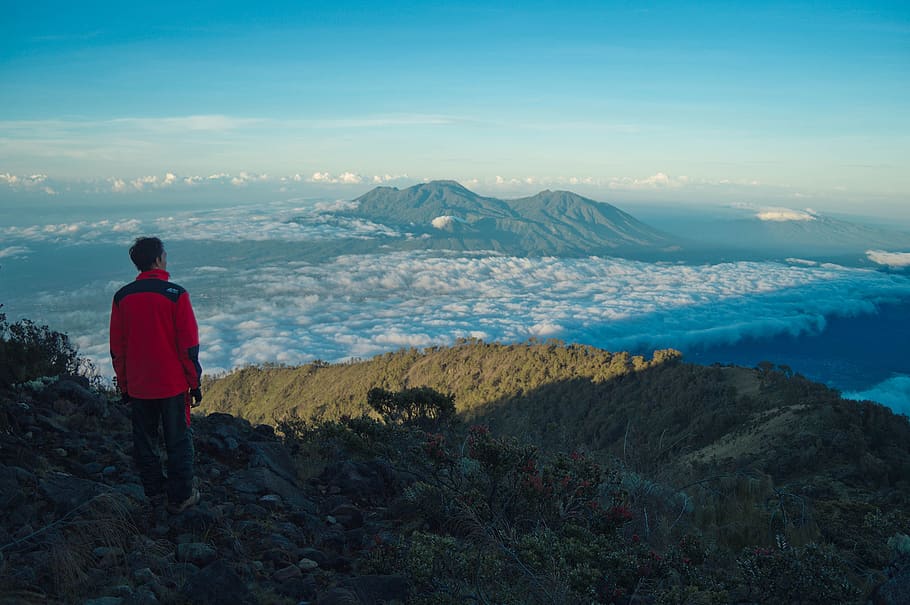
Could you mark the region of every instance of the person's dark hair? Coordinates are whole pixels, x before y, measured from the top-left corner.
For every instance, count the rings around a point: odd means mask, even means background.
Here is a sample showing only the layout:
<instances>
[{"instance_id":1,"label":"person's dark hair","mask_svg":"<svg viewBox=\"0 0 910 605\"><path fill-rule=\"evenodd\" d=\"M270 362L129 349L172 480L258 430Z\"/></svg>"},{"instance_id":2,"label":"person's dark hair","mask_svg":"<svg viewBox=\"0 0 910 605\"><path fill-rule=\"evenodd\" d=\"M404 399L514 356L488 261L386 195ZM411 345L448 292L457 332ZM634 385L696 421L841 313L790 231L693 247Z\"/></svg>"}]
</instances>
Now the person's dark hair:
<instances>
[{"instance_id":1,"label":"person's dark hair","mask_svg":"<svg viewBox=\"0 0 910 605\"><path fill-rule=\"evenodd\" d=\"M164 254L164 247L162 241L156 237L141 237L136 239L129 251L130 258L140 272L149 270L158 258Z\"/></svg>"}]
</instances>

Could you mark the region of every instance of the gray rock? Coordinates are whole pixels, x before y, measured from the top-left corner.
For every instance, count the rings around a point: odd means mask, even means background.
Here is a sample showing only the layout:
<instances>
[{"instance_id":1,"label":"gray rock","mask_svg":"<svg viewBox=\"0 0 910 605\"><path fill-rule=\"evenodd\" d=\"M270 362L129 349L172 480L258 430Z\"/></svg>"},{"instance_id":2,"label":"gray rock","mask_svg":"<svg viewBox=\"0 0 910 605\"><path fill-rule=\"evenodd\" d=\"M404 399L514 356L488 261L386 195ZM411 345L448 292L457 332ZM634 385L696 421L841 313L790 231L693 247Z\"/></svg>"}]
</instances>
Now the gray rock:
<instances>
[{"instance_id":1,"label":"gray rock","mask_svg":"<svg viewBox=\"0 0 910 605\"><path fill-rule=\"evenodd\" d=\"M315 561L311 559L306 558L302 558L297 564L301 571L305 572L309 572L319 568L319 564Z\"/></svg>"},{"instance_id":2,"label":"gray rock","mask_svg":"<svg viewBox=\"0 0 910 605\"><path fill-rule=\"evenodd\" d=\"M336 522L342 525L347 529L353 529L362 527L364 521L362 512L355 506L348 504L343 504L336 507L331 511L331 515L335 518Z\"/></svg>"},{"instance_id":3,"label":"gray rock","mask_svg":"<svg viewBox=\"0 0 910 605\"><path fill-rule=\"evenodd\" d=\"M154 591L148 587L140 586L133 594L133 595L123 601L123 605L156 605L160 602Z\"/></svg>"},{"instance_id":4,"label":"gray rock","mask_svg":"<svg viewBox=\"0 0 910 605\"><path fill-rule=\"evenodd\" d=\"M346 460L328 466L320 476L320 481L328 486L330 493L343 494L357 502L371 502L384 500L388 496L396 491L401 482L392 468L385 462L380 460L366 461L358 461Z\"/></svg>"},{"instance_id":5,"label":"gray rock","mask_svg":"<svg viewBox=\"0 0 910 605\"><path fill-rule=\"evenodd\" d=\"M317 601L317 605L360 605L360 601L357 597L355 593L348 589L344 588L333 588L318 595Z\"/></svg>"},{"instance_id":6,"label":"gray rock","mask_svg":"<svg viewBox=\"0 0 910 605\"><path fill-rule=\"evenodd\" d=\"M255 443L251 443L250 447L253 453L250 462L250 468L264 467L270 470L287 481L292 483L296 483L297 477L297 473L294 463L285 447L279 442L259 442Z\"/></svg>"},{"instance_id":7,"label":"gray rock","mask_svg":"<svg viewBox=\"0 0 910 605\"><path fill-rule=\"evenodd\" d=\"M320 566L324 565L327 562L328 558L326 554L319 550L314 548L304 548L300 551L302 558L311 560L315 562Z\"/></svg>"},{"instance_id":8,"label":"gray rock","mask_svg":"<svg viewBox=\"0 0 910 605\"><path fill-rule=\"evenodd\" d=\"M307 604L316 597L318 587L316 579L312 576L308 577L295 578L279 584L275 589L278 594L296 600L298 604L302 603Z\"/></svg>"},{"instance_id":9,"label":"gray rock","mask_svg":"<svg viewBox=\"0 0 910 605\"><path fill-rule=\"evenodd\" d=\"M345 584L357 595L362 603L374 605L394 601L407 601L409 586L406 576L398 575L364 575L348 579Z\"/></svg>"},{"instance_id":10,"label":"gray rock","mask_svg":"<svg viewBox=\"0 0 910 605\"><path fill-rule=\"evenodd\" d=\"M272 576L275 581L280 582L284 582L292 579L302 577L302 570L297 566L292 564L277 570Z\"/></svg>"},{"instance_id":11,"label":"gray rock","mask_svg":"<svg viewBox=\"0 0 910 605\"><path fill-rule=\"evenodd\" d=\"M84 601L84 605L122 605L124 600L122 597L107 596L101 597L88 599Z\"/></svg>"},{"instance_id":12,"label":"gray rock","mask_svg":"<svg viewBox=\"0 0 910 605\"><path fill-rule=\"evenodd\" d=\"M177 560L189 562L202 567L214 561L217 556L215 549L206 544L197 542L179 544L177 547Z\"/></svg>"},{"instance_id":13,"label":"gray rock","mask_svg":"<svg viewBox=\"0 0 910 605\"><path fill-rule=\"evenodd\" d=\"M140 568L133 571L132 576L135 581L139 583L150 583L158 580L158 578L154 572L148 567L143 567L145 568Z\"/></svg>"},{"instance_id":14,"label":"gray rock","mask_svg":"<svg viewBox=\"0 0 910 605\"><path fill-rule=\"evenodd\" d=\"M112 587L109 591L109 596L120 597L125 599L131 597L134 591L128 584L121 584Z\"/></svg>"},{"instance_id":15,"label":"gray rock","mask_svg":"<svg viewBox=\"0 0 910 605\"><path fill-rule=\"evenodd\" d=\"M88 380L84 377L72 376L58 378L56 383L49 386L42 394L42 400L47 401L52 401L59 398L64 399L74 404L74 409L92 415L106 417L109 412L107 399L91 391Z\"/></svg>"},{"instance_id":16,"label":"gray rock","mask_svg":"<svg viewBox=\"0 0 910 605\"><path fill-rule=\"evenodd\" d=\"M92 475L101 473L104 467L101 463L93 461L83 465L83 469L86 474Z\"/></svg>"},{"instance_id":17,"label":"gray rock","mask_svg":"<svg viewBox=\"0 0 910 605\"><path fill-rule=\"evenodd\" d=\"M249 590L238 574L222 560L216 560L189 578L181 591L182 596L195 605L222 605L226 603L235 603L239 605L247 605L255 602Z\"/></svg>"},{"instance_id":18,"label":"gray rock","mask_svg":"<svg viewBox=\"0 0 910 605\"><path fill-rule=\"evenodd\" d=\"M123 494L133 500L142 502L145 498L144 488L139 483L121 483L111 487L116 491Z\"/></svg>"},{"instance_id":19,"label":"gray rock","mask_svg":"<svg viewBox=\"0 0 910 605\"><path fill-rule=\"evenodd\" d=\"M263 496L259 500L260 504L270 510L277 510L283 507L283 501L279 495L275 494L268 494Z\"/></svg>"},{"instance_id":20,"label":"gray rock","mask_svg":"<svg viewBox=\"0 0 910 605\"><path fill-rule=\"evenodd\" d=\"M110 492L110 488L102 484L60 473L54 473L39 481L38 485L40 493L53 504L58 514L65 514L96 496L100 494Z\"/></svg>"},{"instance_id":21,"label":"gray rock","mask_svg":"<svg viewBox=\"0 0 910 605\"><path fill-rule=\"evenodd\" d=\"M206 506L202 503L179 514L168 517L167 522L174 529L181 532L200 534L215 526L218 522L218 518L215 510Z\"/></svg>"},{"instance_id":22,"label":"gray rock","mask_svg":"<svg viewBox=\"0 0 910 605\"><path fill-rule=\"evenodd\" d=\"M286 479L265 466L260 466L240 471L228 480L227 484L238 492L258 496L273 494L277 494L287 503L294 508L314 512L317 507L296 484Z\"/></svg>"},{"instance_id":23,"label":"gray rock","mask_svg":"<svg viewBox=\"0 0 910 605\"><path fill-rule=\"evenodd\" d=\"M15 470L6 466L0 466L0 509L7 508L11 508L22 502L24 497L19 488L19 483L17 479Z\"/></svg>"}]
</instances>

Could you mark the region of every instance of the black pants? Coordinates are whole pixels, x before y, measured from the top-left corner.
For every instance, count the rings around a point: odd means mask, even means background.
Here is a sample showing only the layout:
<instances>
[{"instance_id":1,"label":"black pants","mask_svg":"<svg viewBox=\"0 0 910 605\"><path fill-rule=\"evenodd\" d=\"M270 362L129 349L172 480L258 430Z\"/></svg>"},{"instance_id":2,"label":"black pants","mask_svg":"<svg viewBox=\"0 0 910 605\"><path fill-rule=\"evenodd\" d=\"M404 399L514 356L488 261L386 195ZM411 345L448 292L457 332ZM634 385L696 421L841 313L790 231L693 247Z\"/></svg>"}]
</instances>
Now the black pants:
<instances>
[{"instance_id":1,"label":"black pants","mask_svg":"<svg viewBox=\"0 0 910 605\"><path fill-rule=\"evenodd\" d=\"M131 399L134 454L134 460L142 480L146 496L151 499L166 492L170 503L180 503L187 499L192 492L194 472L194 452L191 429L186 423L184 394L162 399ZM162 427L167 453L167 474L163 474L158 445L159 423Z\"/></svg>"}]
</instances>

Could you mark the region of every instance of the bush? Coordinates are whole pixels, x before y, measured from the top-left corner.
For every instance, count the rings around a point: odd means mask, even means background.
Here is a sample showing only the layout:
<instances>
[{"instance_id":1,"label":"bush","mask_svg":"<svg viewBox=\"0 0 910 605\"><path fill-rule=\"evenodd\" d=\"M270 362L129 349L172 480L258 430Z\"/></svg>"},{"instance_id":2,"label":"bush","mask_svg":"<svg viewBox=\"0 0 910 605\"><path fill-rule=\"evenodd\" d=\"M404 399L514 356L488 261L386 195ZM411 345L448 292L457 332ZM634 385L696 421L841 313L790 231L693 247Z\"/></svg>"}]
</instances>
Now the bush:
<instances>
[{"instance_id":1,"label":"bush","mask_svg":"<svg viewBox=\"0 0 910 605\"><path fill-rule=\"evenodd\" d=\"M648 487L649 500L613 465L602 466L583 452L547 454L532 445L493 435L485 425L448 424L430 432L420 428L418 418L430 419L428 414L402 412L411 396L376 390L373 397L384 402L385 421L365 416L312 424L297 420L284 423L282 431L292 446L300 445L328 458L353 457L383 460L407 478L386 505L400 524L394 536L377 536L361 571L408 576L412 589L409 602L425 605L451 605L470 602L502 603L593 604L717 605L743 598L753 602L855 603L860 595L848 563L829 547L804 542L788 544L796 518L801 520L799 499L777 490L774 509L744 520L767 533L770 526L783 532L777 548L751 545L745 550L703 539L695 529L664 530L657 541L637 532L635 511L647 507L644 516L673 508L675 515L691 514L692 501L672 491L664 492ZM736 479L717 495L721 500L743 491L747 505L772 488L768 482ZM724 525L730 520L717 512L715 521ZM730 506L737 508L744 502L735 499Z\"/></svg>"},{"instance_id":2,"label":"bush","mask_svg":"<svg viewBox=\"0 0 910 605\"><path fill-rule=\"evenodd\" d=\"M367 397L367 402L370 407L382 416L387 422L396 423L413 424L425 430L432 430L445 424L455 416L454 396L443 394L429 387L418 387L403 390L394 393L381 388L374 388L369 391Z\"/></svg>"},{"instance_id":3,"label":"bush","mask_svg":"<svg viewBox=\"0 0 910 605\"><path fill-rule=\"evenodd\" d=\"M47 326L39 326L27 318L9 325L5 313L0 313L0 380L0 387L8 387L15 384L32 380L44 376L55 376L63 374L77 374L90 368L90 363L79 356L75 347L66 334L54 331Z\"/></svg>"},{"instance_id":4,"label":"bush","mask_svg":"<svg viewBox=\"0 0 910 605\"><path fill-rule=\"evenodd\" d=\"M820 604L853 602L858 596L858 591L849 580L850 570L845 562L832 547L810 544L803 547L793 547L780 549L756 548L746 548L737 560L743 579L752 591L752 595L761 603L796 602L810 604Z\"/></svg>"}]
</instances>

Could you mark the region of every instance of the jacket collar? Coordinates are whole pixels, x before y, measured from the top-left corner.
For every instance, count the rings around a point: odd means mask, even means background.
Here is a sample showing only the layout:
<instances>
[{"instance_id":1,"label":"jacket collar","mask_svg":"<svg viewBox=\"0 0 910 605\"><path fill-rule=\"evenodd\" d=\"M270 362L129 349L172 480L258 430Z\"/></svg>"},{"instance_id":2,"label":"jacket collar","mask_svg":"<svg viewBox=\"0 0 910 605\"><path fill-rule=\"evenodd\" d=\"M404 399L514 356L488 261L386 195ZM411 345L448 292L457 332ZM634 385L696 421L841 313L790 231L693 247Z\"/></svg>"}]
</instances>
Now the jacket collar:
<instances>
[{"instance_id":1,"label":"jacket collar","mask_svg":"<svg viewBox=\"0 0 910 605\"><path fill-rule=\"evenodd\" d=\"M170 275L167 271L160 269L152 269L147 271L142 272L137 276L136 280L151 279L156 279L165 281L169 280Z\"/></svg>"}]
</instances>

